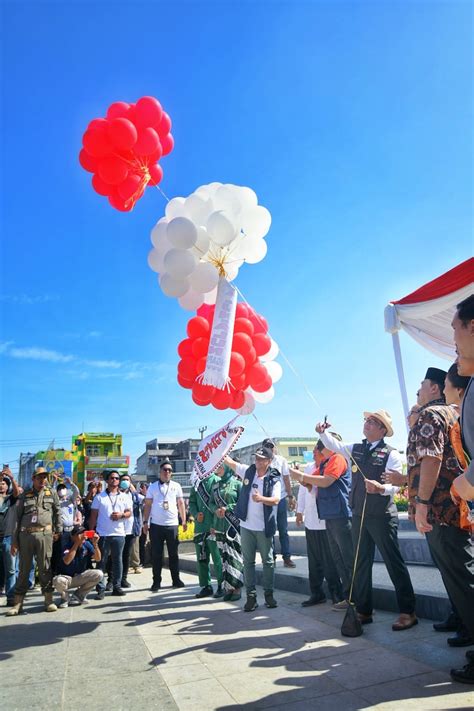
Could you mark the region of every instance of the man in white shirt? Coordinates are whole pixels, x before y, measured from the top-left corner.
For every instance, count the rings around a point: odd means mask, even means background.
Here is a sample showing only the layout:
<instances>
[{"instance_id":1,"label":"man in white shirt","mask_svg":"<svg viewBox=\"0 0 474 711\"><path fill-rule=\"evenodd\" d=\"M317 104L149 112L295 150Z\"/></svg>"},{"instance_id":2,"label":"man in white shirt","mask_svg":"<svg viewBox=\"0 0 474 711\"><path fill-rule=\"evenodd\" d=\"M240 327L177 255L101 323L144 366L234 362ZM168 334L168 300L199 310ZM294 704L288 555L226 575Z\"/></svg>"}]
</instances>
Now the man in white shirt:
<instances>
[{"instance_id":1,"label":"man in white shirt","mask_svg":"<svg viewBox=\"0 0 474 711\"><path fill-rule=\"evenodd\" d=\"M161 464L159 479L148 488L145 500L143 518L143 529L146 534L150 529L150 536L152 552L153 582L151 592L156 592L161 588L164 545L166 541L173 588L185 587L179 576L178 536L179 514L185 532L187 528L185 506L182 488L178 483L171 480L173 471L170 461L166 461Z\"/></svg>"},{"instance_id":2,"label":"man in white shirt","mask_svg":"<svg viewBox=\"0 0 474 711\"><path fill-rule=\"evenodd\" d=\"M126 594L121 585L123 570L122 558L126 532L125 521L132 516L132 512L128 496L120 492L119 485L120 477L118 471L109 471L105 476L107 483L106 490L96 495L93 500L89 520L90 529L95 529L100 537L99 546L101 553L100 569L105 573L109 556L112 558L112 595L121 596ZM103 599L105 595L105 584L103 580L97 586L97 599Z\"/></svg>"},{"instance_id":3,"label":"man in white shirt","mask_svg":"<svg viewBox=\"0 0 474 711\"><path fill-rule=\"evenodd\" d=\"M325 447L330 450L345 456L351 467L352 481L349 502L352 512L352 532L355 551L360 536L360 543L356 575L354 581L354 598L359 618L362 624L372 623L373 604L372 599L372 569L376 545L381 554L395 589L400 615L391 627L395 631L403 631L417 624L415 612L415 596L409 573L400 551L398 540L398 513L392 498L398 489L392 485L383 483L382 476L390 472L402 472L402 461L399 452L385 443L384 438L393 436L392 420L388 412L382 409L372 412L364 412L364 441L350 444L339 441L326 430L332 426L326 422L317 424L316 429ZM364 521L361 515L365 510Z\"/></svg>"},{"instance_id":4,"label":"man in white shirt","mask_svg":"<svg viewBox=\"0 0 474 711\"><path fill-rule=\"evenodd\" d=\"M255 563L256 552L260 552L263 568L263 583L265 599L265 605L270 609L278 606L273 596L274 580L273 539L276 529L276 510L281 494L281 475L272 465L273 453L271 449L262 447L255 454L255 463L249 467L236 463L228 456L225 461L239 476L243 476L243 485L234 512L240 520L241 543L244 566L244 581L247 592L247 600L243 610L249 613L258 607L257 601Z\"/></svg>"},{"instance_id":5,"label":"man in white shirt","mask_svg":"<svg viewBox=\"0 0 474 711\"><path fill-rule=\"evenodd\" d=\"M277 514L277 526L279 537L280 548L285 567L292 568L296 568L295 563L291 560L290 541L288 533L288 510L294 510L296 502L292 492L290 474L287 460L283 456L278 454L276 450L275 443L269 437L262 442L262 446L271 449L273 456L271 466L281 473L281 497L278 505ZM274 558L276 559L275 548L274 550Z\"/></svg>"}]
</instances>

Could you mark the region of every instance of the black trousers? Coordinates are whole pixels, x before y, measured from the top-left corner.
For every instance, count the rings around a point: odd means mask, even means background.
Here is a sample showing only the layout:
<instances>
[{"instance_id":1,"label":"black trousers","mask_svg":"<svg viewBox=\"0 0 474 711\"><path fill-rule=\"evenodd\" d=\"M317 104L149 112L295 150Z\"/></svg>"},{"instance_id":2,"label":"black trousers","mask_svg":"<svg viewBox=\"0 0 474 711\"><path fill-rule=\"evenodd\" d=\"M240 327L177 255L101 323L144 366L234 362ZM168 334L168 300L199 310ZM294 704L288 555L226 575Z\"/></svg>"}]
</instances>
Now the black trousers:
<instances>
[{"instance_id":1,"label":"black trousers","mask_svg":"<svg viewBox=\"0 0 474 711\"><path fill-rule=\"evenodd\" d=\"M153 585L161 585L163 560L164 544L166 542L168 553L169 563L169 567L173 584L179 583L178 526L164 526L152 523L150 526L150 537L152 552Z\"/></svg>"},{"instance_id":2,"label":"black trousers","mask_svg":"<svg viewBox=\"0 0 474 711\"><path fill-rule=\"evenodd\" d=\"M472 638L474 638L474 547L468 532L453 526L444 526L437 524L433 524L433 531L426 533L426 536L434 562L440 571L445 587L459 617Z\"/></svg>"},{"instance_id":3,"label":"black trousers","mask_svg":"<svg viewBox=\"0 0 474 711\"><path fill-rule=\"evenodd\" d=\"M354 584L354 599L358 613L369 615L373 612L372 589L372 569L376 545L381 554L392 582L394 586L400 613L412 614L415 610L415 595L407 567L402 557L398 542L398 517L387 514L383 516L366 516L361 537L357 568ZM361 516L353 516L352 523L353 544L355 554L361 523Z\"/></svg>"},{"instance_id":4,"label":"black trousers","mask_svg":"<svg viewBox=\"0 0 474 711\"><path fill-rule=\"evenodd\" d=\"M342 587L336 567L331 554L326 530L314 530L305 528L305 532L308 558L309 578L310 589L312 597L322 597L324 593L322 586L325 578L332 601L336 602L343 599Z\"/></svg>"},{"instance_id":5,"label":"black trousers","mask_svg":"<svg viewBox=\"0 0 474 711\"><path fill-rule=\"evenodd\" d=\"M330 550L342 584L344 598L348 599L352 579L353 559L352 524L350 518L341 518L339 519L326 519L326 528Z\"/></svg>"}]
</instances>

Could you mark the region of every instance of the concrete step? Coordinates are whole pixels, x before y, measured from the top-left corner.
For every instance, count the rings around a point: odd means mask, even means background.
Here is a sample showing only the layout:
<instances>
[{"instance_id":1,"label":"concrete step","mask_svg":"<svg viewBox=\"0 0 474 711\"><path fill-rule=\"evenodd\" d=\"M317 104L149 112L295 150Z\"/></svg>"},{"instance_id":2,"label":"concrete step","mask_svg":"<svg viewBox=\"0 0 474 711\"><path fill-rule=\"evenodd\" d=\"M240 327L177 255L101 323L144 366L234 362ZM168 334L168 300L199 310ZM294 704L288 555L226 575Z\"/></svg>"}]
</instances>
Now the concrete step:
<instances>
[{"instance_id":1,"label":"concrete step","mask_svg":"<svg viewBox=\"0 0 474 711\"><path fill-rule=\"evenodd\" d=\"M450 604L439 571L435 568L408 565L408 568L416 595L416 612L419 617L434 620L440 620L446 618L450 611ZM275 588L310 596L307 559L305 556L293 556L296 565L294 569L284 568L280 557L277 561L275 573ZM373 599L375 608L394 612L398 612L394 588L383 563L374 563L373 570ZM195 555L188 550L184 552L180 545L180 564L182 569L189 572L197 573L197 565ZM262 584L262 569L261 564L257 562L257 583Z\"/></svg>"}]
</instances>

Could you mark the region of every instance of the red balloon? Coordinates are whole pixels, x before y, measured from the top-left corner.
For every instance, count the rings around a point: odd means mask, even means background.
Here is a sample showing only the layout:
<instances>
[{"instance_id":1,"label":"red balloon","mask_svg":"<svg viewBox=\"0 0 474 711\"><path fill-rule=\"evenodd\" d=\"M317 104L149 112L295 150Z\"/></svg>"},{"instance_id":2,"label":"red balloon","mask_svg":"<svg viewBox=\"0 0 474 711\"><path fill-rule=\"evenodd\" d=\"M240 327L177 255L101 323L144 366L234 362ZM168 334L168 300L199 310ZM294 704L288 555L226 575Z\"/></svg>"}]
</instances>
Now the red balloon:
<instances>
[{"instance_id":1,"label":"red balloon","mask_svg":"<svg viewBox=\"0 0 474 711\"><path fill-rule=\"evenodd\" d=\"M135 201L141 196L141 192L143 192L144 186L142 179L139 175L135 174L129 174L123 182L119 184L117 189L120 196L125 201L129 200L133 197L135 197Z\"/></svg>"},{"instance_id":2,"label":"red balloon","mask_svg":"<svg viewBox=\"0 0 474 711\"><path fill-rule=\"evenodd\" d=\"M95 191L100 195L105 196L109 196L113 194L115 190L114 186L104 182L99 174L94 174L92 178L92 186Z\"/></svg>"},{"instance_id":3,"label":"red balloon","mask_svg":"<svg viewBox=\"0 0 474 711\"><path fill-rule=\"evenodd\" d=\"M141 97L136 103L135 108L135 122L138 127L150 127L160 123L163 115L163 111L160 103L156 98L149 96Z\"/></svg>"},{"instance_id":4,"label":"red balloon","mask_svg":"<svg viewBox=\"0 0 474 711\"><path fill-rule=\"evenodd\" d=\"M209 347L209 339L201 337L196 339L195 339L192 345L192 353L194 357L198 360L202 357L207 355Z\"/></svg>"},{"instance_id":5,"label":"red balloon","mask_svg":"<svg viewBox=\"0 0 474 711\"><path fill-rule=\"evenodd\" d=\"M204 385L198 382L195 382L192 388L193 394L193 400L196 404L203 405L208 405L210 404L215 393L215 388L212 386Z\"/></svg>"},{"instance_id":6,"label":"red balloon","mask_svg":"<svg viewBox=\"0 0 474 711\"><path fill-rule=\"evenodd\" d=\"M248 307L244 304L242 303L238 303L236 309L236 318L248 318L249 316L249 311Z\"/></svg>"},{"instance_id":7,"label":"red balloon","mask_svg":"<svg viewBox=\"0 0 474 711\"><path fill-rule=\"evenodd\" d=\"M122 159L112 156L108 157L102 158L99 164L99 174L103 181L112 185L118 185L124 181L128 174L128 166Z\"/></svg>"},{"instance_id":8,"label":"red balloon","mask_svg":"<svg viewBox=\"0 0 474 711\"><path fill-rule=\"evenodd\" d=\"M122 200L118 194L115 192L107 198L111 206L120 211L125 212L131 211L133 207L133 203L130 201L127 202Z\"/></svg>"},{"instance_id":9,"label":"red balloon","mask_svg":"<svg viewBox=\"0 0 474 711\"><path fill-rule=\"evenodd\" d=\"M257 359L257 354L255 348L252 346L251 350L247 353L245 354L245 358L247 366L248 367L252 366L255 362Z\"/></svg>"},{"instance_id":10,"label":"red balloon","mask_svg":"<svg viewBox=\"0 0 474 711\"><path fill-rule=\"evenodd\" d=\"M94 118L88 125L87 130L95 130L97 129L102 130L107 128L108 123L107 119L101 118Z\"/></svg>"},{"instance_id":11,"label":"red balloon","mask_svg":"<svg viewBox=\"0 0 474 711\"><path fill-rule=\"evenodd\" d=\"M177 380L180 386L187 389L191 389L193 387L194 381L195 380L191 379L183 378L178 372L177 379Z\"/></svg>"},{"instance_id":12,"label":"red balloon","mask_svg":"<svg viewBox=\"0 0 474 711\"><path fill-rule=\"evenodd\" d=\"M248 378L250 386L254 389L257 389L258 385L264 381L268 377L268 372L262 363L255 363L250 369L248 373Z\"/></svg>"},{"instance_id":13,"label":"red balloon","mask_svg":"<svg viewBox=\"0 0 474 711\"><path fill-rule=\"evenodd\" d=\"M125 117L129 118L130 111L131 105L125 102L118 101L111 104L107 111L107 119L111 120L113 119Z\"/></svg>"},{"instance_id":14,"label":"red balloon","mask_svg":"<svg viewBox=\"0 0 474 711\"><path fill-rule=\"evenodd\" d=\"M258 356L261 356L265 354L270 350L271 346L271 341L270 337L266 334L262 333L259 333L254 336L253 341L254 347Z\"/></svg>"},{"instance_id":15,"label":"red balloon","mask_svg":"<svg viewBox=\"0 0 474 711\"><path fill-rule=\"evenodd\" d=\"M178 364L178 372L183 378L188 379L195 379L197 373L196 366L196 362L194 358L188 356L180 360Z\"/></svg>"},{"instance_id":16,"label":"red balloon","mask_svg":"<svg viewBox=\"0 0 474 711\"><path fill-rule=\"evenodd\" d=\"M237 390L233 392L231 403L231 407L234 409L238 409L242 407L244 405L245 401L245 394L243 390Z\"/></svg>"},{"instance_id":17,"label":"red balloon","mask_svg":"<svg viewBox=\"0 0 474 711\"><path fill-rule=\"evenodd\" d=\"M95 129L88 129L83 136L83 146L88 153L94 157L101 158L110 153L114 149L107 135L107 127L106 122Z\"/></svg>"},{"instance_id":18,"label":"red balloon","mask_svg":"<svg viewBox=\"0 0 474 711\"><path fill-rule=\"evenodd\" d=\"M150 181L149 179L148 185L154 186L161 182L163 175L163 170L159 164L154 164L149 167Z\"/></svg>"},{"instance_id":19,"label":"red balloon","mask_svg":"<svg viewBox=\"0 0 474 711\"><path fill-rule=\"evenodd\" d=\"M170 133L165 136L159 138L162 147L163 155L163 156L167 155L173 150L174 146L174 140L172 134L171 135Z\"/></svg>"},{"instance_id":20,"label":"red balloon","mask_svg":"<svg viewBox=\"0 0 474 711\"><path fill-rule=\"evenodd\" d=\"M244 390L247 384L246 381L247 380L246 375L245 373L241 373L240 375L234 376L231 379L231 383L233 387L237 390Z\"/></svg>"},{"instance_id":21,"label":"red balloon","mask_svg":"<svg viewBox=\"0 0 474 711\"><path fill-rule=\"evenodd\" d=\"M249 316L254 326L254 334L265 333L265 335L268 331L268 323L264 317L259 315L253 316L255 317Z\"/></svg>"},{"instance_id":22,"label":"red balloon","mask_svg":"<svg viewBox=\"0 0 474 711\"><path fill-rule=\"evenodd\" d=\"M138 137L133 148L135 154L139 156L147 156L157 151L160 146L160 140L156 131L150 127L146 127L138 129Z\"/></svg>"},{"instance_id":23,"label":"red balloon","mask_svg":"<svg viewBox=\"0 0 474 711\"><path fill-rule=\"evenodd\" d=\"M250 336L245 333L239 332L234 335L232 343L232 351L235 351L245 356L252 348L252 340Z\"/></svg>"},{"instance_id":24,"label":"red balloon","mask_svg":"<svg viewBox=\"0 0 474 711\"><path fill-rule=\"evenodd\" d=\"M252 386L255 391L261 393L265 392L270 389L271 386L272 388L272 382L271 378L268 374L267 377L262 381L256 385Z\"/></svg>"},{"instance_id":25,"label":"red balloon","mask_svg":"<svg viewBox=\"0 0 474 711\"><path fill-rule=\"evenodd\" d=\"M234 328L234 334L239 333L245 333L251 337L253 337L254 329L253 325L249 319L239 317L235 319Z\"/></svg>"},{"instance_id":26,"label":"red balloon","mask_svg":"<svg viewBox=\"0 0 474 711\"><path fill-rule=\"evenodd\" d=\"M163 113L160 121L153 126L160 136L160 138L166 136L170 132L172 124L171 119L167 113L163 111Z\"/></svg>"},{"instance_id":27,"label":"red balloon","mask_svg":"<svg viewBox=\"0 0 474 711\"><path fill-rule=\"evenodd\" d=\"M197 374L201 374L205 371L206 365L207 356L202 356L196 363L196 368Z\"/></svg>"},{"instance_id":28,"label":"red balloon","mask_svg":"<svg viewBox=\"0 0 474 711\"><path fill-rule=\"evenodd\" d=\"M137 130L134 124L126 118L118 117L109 122L108 131L108 136L113 145L119 150L125 151L133 148L137 142L138 134Z\"/></svg>"},{"instance_id":29,"label":"red balloon","mask_svg":"<svg viewBox=\"0 0 474 711\"><path fill-rule=\"evenodd\" d=\"M211 401L213 406L217 409L224 410L230 407L232 400L232 396L230 392L226 390L220 390L216 389Z\"/></svg>"},{"instance_id":30,"label":"red balloon","mask_svg":"<svg viewBox=\"0 0 474 711\"><path fill-rule=\"evenodd\" d=\"M187 356L192 356L192 340L190 339L183 339L179 344L177 350L181 358L185 358Z\"/></svg>"},{"instance_id":31,"label":"red balloon","mask_svg":"<svg viewBox=\"0 0 474 711\"><path fill-rule=\"evenodd\" d=\"M244 372L246 363L244 358L241 354L236 352L232 352L230 361L229 370L229 374L231 378L240 375Z\"/></svg>"},{"instance_id":32,"label":"red balloon","mask_svg":"<svg viewBox=\"0 0 474 711\"><path fill-rule=\"evenodd\" d=\"M97 171L98 165L98 159L91 155L83 148L82 148L79 154L79 161L81 166L87 171L93 173Z\"/></svg>"},{"instance_id":33,"label":"red balloon","mask_svg":"<svg viewBox=\"0 0 474 711\"><path fill-rule=\"evenodd\" d=\"M193 339L203 337L209 337L210 331L210 326L208 321L204 318L200 316L197 316L190 319L187 325L187 333L189 337Z\"/></svg>"},{"instance_id":34,"label":"red balloon","mask_svg":"<svg viewBox=\"0 0 474 711\"><path fill-rule=\"evenodd\" d=\"M162 156L162 148L161 143L159 143L158 148L153 152L147 156L148 160L147 161L148 165L150 166L158 161L159 161Z\"/></svg>"},{"instance_id":35,"label":"red balloon","mask_svg":"<svg viewBox=\"0 0 474 711\"><path fill-rule=\"evenodd\" d=\"M203 318L210 323L213 319L215 307L211 305L203 303L197 310L197 315Z\"/></svg>"}]
</instances>

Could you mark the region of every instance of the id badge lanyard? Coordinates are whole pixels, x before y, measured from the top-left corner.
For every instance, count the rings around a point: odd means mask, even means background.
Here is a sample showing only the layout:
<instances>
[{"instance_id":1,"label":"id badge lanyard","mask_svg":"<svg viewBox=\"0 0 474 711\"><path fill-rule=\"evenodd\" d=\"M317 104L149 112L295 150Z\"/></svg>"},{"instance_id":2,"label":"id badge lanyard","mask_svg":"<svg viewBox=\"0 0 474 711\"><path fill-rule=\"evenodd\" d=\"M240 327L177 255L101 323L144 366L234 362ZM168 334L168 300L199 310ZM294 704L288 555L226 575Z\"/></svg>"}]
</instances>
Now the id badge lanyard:
<instances>
[{"instance_id":1,"label":"id badge lanyard","mask_svg":"<svg viewBox=\"0 0 474 711\"><path fill-rule=\"evenodd\" d=\"M170 485L170 483L168 483L165 494L164 495L161 487L165 485L163 484L160 485L160 492L163 497L163 508L165 511L169 510L169 503L167 499L168 494Z\"/></svg>"}]
</instances>

